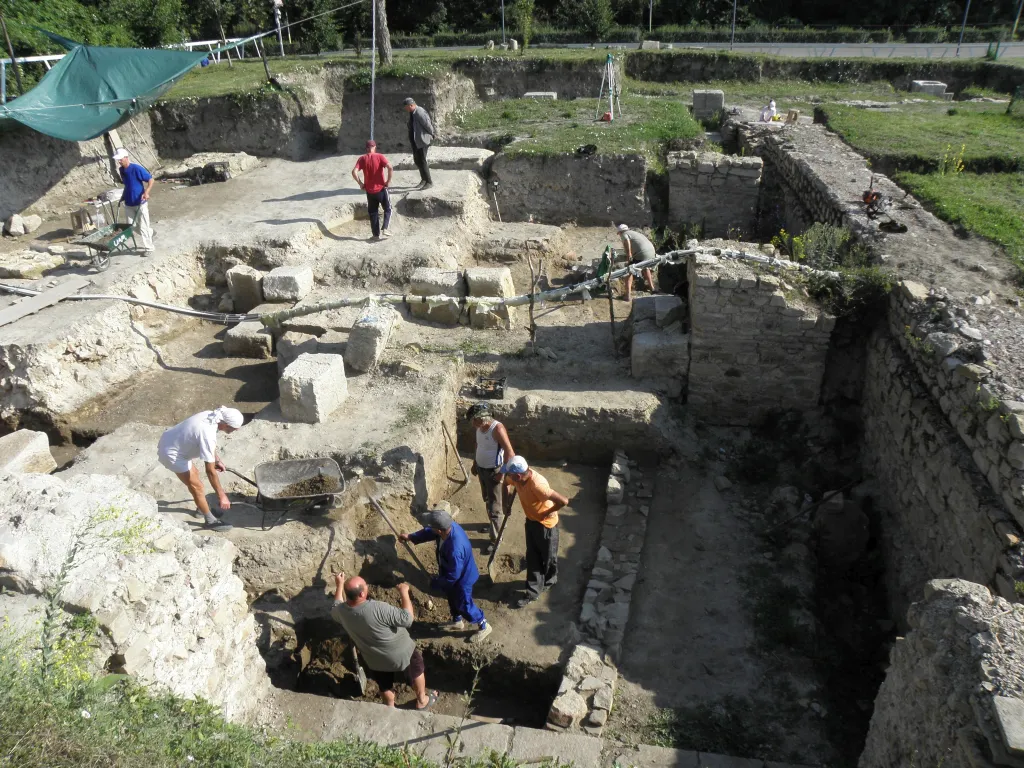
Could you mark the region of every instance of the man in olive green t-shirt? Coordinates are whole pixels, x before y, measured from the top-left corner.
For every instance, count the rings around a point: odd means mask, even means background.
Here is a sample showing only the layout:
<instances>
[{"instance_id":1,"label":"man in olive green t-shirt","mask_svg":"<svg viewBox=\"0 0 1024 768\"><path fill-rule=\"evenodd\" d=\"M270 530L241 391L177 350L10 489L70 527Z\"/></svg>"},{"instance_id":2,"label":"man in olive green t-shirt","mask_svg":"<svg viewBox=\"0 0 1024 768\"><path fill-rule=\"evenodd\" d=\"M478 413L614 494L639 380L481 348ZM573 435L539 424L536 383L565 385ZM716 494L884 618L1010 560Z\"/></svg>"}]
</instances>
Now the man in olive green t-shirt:
<instances>
[{"instance_id":1,"label":"man in olive green t-shirt","mask_svg":"<svg viewBox=\"0 0 1024 768\"><path fill-rule=\"evenodd\" d=\"M397 674L402 673L416 694L416 709L426 710L437 700L438 691L426 691L424 660L408 632L415 619L408 585L404 583L398 585L401 601L401 609L383 602L368 599L368 589L364 580L358 576L345 580L343 574L334 574L336 587L331 615L343 628L355 644L369 672L369 677L377 682L384 702L392 708L395 704L394 682Z\"/></svg>"}]
</instances>

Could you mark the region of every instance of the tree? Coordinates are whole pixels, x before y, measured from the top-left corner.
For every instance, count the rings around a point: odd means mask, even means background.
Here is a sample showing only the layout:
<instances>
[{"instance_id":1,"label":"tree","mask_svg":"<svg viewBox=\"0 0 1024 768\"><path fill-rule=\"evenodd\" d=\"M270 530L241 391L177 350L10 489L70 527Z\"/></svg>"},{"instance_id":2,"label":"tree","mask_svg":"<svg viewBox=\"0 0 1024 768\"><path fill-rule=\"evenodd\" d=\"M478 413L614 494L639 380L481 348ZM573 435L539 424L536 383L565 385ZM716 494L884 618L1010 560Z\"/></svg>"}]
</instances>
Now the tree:
<instances>
[{"instance_id":1,"label":"tree","mask_svg":"<svg viewBox=\"0 0 1024 768\"><path fill-rule=\"evenodd\" d=\"M335 5L334 0L314 0L308 7L308 15L317 17L311 21L296 28L307 27L302 38L301 46L304 51L310 53L319 53L336 49L338 33L333 14L326 12L331 10Z\"/></svg>"},{"instance_id":2,"label":"tree","mask_svg":"<svg viewBox=\"0 0 1024 768\"><path fill-rule=\"evenodd\" d=\"M516 30L522 38L522 48L526 49L532 36L533 18L534 12L535 0L515 0L512 9L512 16Z\"/></svg>"},{"instance_id":3,"label":"tree","mask_svg":"<svg viewBox=\"0 0 1024 768\"><path fill-rule=\"evenodd\" d=\"M393 61L392 49L386 14L385 0L373 0L376 6L376 28L377 48L380 58L382 65L391 65Z\"/></svg>"},{"instance_id":4,"label":"tree","mask_svg":"<svg viewBox=\"0 0 1024 768\"><path fill-rule=\"evenodd\" d=\"M106 16L111 19L122 19L132 32L133 36L140 45L147 47L157 47L162 45L181 42L184 38L182 23L184 15L181 0L153 0L143 3L133 0L110 0L106 8Z\"/></svg>"},{"instance_id":5,"label":"tree","mask_svg":"<svg viewBox=\"0 0 1024 768\"><path fill-rule=\"evenodd\" d=\"M569 0L562 3L559 9L559 15L561 23L564 27L579 29L588 35L592 42L598 42L605 38L610 31L614 23L611 0Z\"/></svg>"}]
</instances>

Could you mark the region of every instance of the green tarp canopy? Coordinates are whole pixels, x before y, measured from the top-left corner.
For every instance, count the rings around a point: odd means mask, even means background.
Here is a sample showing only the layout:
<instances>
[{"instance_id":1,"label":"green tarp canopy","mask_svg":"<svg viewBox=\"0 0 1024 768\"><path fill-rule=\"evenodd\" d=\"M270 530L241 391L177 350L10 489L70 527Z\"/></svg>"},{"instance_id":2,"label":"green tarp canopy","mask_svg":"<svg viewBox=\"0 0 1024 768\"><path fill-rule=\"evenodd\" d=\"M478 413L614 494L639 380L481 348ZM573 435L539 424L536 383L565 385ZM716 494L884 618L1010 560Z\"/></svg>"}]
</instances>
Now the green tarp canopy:
<instances>
[{"instance_id":1,"label":"green tarp canopy","mask_svg":"<svg viewBox=\"0 0 1024 768\"><path fill-rule=\"evenodd\" d=\"M142 112L210 53L159 49L134 49L87 46L45 31L39 31L69 49L68 53L53 66L33 89L0 108L0 119L12 119L52 137L73 141L92 139L118 127L134 115Z\"/></svg>"}]
</instances>

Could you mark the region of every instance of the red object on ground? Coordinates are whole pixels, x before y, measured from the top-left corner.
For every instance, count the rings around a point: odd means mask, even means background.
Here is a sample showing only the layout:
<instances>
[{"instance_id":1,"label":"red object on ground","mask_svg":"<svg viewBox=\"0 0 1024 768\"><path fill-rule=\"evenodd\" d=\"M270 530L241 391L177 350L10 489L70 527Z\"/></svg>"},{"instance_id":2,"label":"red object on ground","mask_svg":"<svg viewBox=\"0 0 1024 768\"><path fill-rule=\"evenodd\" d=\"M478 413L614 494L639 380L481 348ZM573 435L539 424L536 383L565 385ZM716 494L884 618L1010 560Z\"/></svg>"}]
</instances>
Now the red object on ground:
<instances>
[{"instance_id":1,"label":"red object on ground","mask_svg":"<svg viewBox=\"0 0 1024 768\"><path fill-rule=\"evenodd\" d=\"M601 120L602 121L607 122L611 122L613 118L611 112L607 112L602 115Z\"/></svg>"}]
</instances>

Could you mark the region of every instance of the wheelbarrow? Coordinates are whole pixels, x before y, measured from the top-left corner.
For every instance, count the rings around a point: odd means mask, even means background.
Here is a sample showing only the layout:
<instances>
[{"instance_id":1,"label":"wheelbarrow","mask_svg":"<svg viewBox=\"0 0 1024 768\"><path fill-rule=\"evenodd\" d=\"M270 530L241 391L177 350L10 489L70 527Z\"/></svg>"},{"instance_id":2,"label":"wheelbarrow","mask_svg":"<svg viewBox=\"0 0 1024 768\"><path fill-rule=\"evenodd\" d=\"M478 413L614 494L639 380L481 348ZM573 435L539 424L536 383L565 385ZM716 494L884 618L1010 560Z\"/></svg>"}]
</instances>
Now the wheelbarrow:
<instances>
[{"instance_id":1,"label":"wheelbarrow","mask_svg":"<svg viewBox=\"0 0 1024 768\"><path fill-rule=\"evenodd\" d=\"M135 239L134 226L136 222L118 222L121 206L119 201L116 208L109 202L105 202L110 215L112 223L100 228L76 240L71 241L71 244L85 246L89 251L93 266L99 271L104 271L109 267L111 254L116 252L129 250L128 243L130 237L133 249L139 248ZM65 265L70 260L65 255Z\"/></svg>"},{"instance_id":2,"label":"wheelbarrow","mask_svg":"<svg viewBox=\"0 0 1024 768\"><path fill-rule=\"evenodd\" d=\"M255 506L262 511L261 529L267 531L279 523L290 513L307 513L316 508L328 509L333 506L335 496L345 491L345 480L336 461L328 457L316 457L307 459L284 460L261 463L254 468L255 481L231 468L225 469L257 489ZM301 484L309 486L310 493L304 493L294 487ZM318 485L330 490L315 490Z\"/></svg>"}]
</instances>

